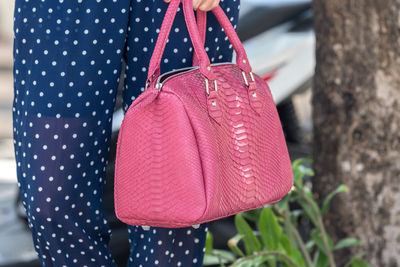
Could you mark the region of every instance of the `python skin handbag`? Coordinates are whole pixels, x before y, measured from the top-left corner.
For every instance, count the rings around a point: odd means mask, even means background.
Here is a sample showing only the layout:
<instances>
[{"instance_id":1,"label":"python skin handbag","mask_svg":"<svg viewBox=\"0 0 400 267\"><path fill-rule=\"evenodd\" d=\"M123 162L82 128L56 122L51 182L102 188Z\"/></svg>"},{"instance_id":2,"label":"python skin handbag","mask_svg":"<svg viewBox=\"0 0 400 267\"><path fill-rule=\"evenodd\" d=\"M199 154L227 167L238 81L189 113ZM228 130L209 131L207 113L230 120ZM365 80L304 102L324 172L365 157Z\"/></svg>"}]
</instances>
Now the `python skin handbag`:
<instances>
[{"instance_id":1,"label":"python skin handbag","mask_svg":"<svg viewBox=\"0 0 400 267\"><path fill-rule=\"evenodd\" d=\"M231 62L211 64L204 48L205 21L201 17L196 21L191 0L171 0L165 15L149 66L146 88L130 105L123 119L118 137L115 170L114 199L116 215L119 220L130 225L176 228L193 226L264 206L278 201L288 193L293 184L293 175L289 156L280 120L269 88L263 79L253 73L244 49L230 21L219 6L212 10L228 37L236 53L236 64ZM188 30L193 44L197 65L160 74L160 64L173 21L181 1Z\"/></svg>"}]
</instances>

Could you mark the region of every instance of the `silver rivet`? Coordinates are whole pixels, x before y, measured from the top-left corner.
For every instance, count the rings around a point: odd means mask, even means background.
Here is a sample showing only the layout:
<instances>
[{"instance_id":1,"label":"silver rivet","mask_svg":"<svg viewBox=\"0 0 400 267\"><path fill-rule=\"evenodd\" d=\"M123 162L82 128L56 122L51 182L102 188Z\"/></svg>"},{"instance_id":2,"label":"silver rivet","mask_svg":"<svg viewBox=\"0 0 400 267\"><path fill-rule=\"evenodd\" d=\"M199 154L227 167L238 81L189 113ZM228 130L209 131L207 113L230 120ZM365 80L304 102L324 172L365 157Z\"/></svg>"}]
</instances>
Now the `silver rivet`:
<instances>
[{"instance_id":1,"label":"silver rivet","mask_svg":"<svg viewBox=\"0 0 400 267\"><path fill-rule=\"evenodd\" d=\"M246 63L246 61L247 60L243 59L243 63Z\"/></svg>"},{"instance_id":2,"label":"silver rivet","mask_svg":"<svg viewBox=\"0 0 400 267\"><path fill-rule=\"evenodd\" d=\"M214 101L213 101L210 103L214 106L216 106L216 102Z\"/></svg>"},{"instance_id":3,"label":"silver rivet","mask_svg":"<svg viewBox=\"0 0 400 267\"><path fill-rule=\"evenodd\" d=\"M207 70L211 71L209 70L211 70L211 67L209 66L207 66Z\"/></svg>"},{"instance_id":4,"label":"silver rivet","mask_svg":"<svg viewBox=\"0 0 400 267\"><path fill-rule=\"evenodd\" d=\"M254 93L253 91L252 96L255 98L257 96L255 91Z\"/></svg>"}]
</instances>

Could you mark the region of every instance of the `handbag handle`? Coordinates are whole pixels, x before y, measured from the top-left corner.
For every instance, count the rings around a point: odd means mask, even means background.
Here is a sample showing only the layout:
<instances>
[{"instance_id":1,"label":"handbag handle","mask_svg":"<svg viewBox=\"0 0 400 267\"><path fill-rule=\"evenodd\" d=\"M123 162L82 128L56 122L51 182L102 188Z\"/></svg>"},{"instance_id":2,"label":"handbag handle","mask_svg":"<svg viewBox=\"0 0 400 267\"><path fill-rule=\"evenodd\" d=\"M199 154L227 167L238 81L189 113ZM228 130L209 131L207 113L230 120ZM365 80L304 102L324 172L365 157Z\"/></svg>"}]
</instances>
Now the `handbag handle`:
<instances>
[{"instance_id":1,"label":"handbag handle","mask_svg":"<svg viewBox=\"0 0 400 267\"><path fill-rule=\"evenodd\" d=\"M219 23L225 32L236 53L237 53L236 63L241 70L245 72L251 72L252 70L248 60L247 55L243 46L237 34L230 21L221 7L219 5L211 10L217 19ZM200 29L204 30L204 32L202 32L203 38L201 36L195 20L193 9L193 4L191 0L182 0L183 4L183 8L188 29L191 36L193 44L195 48L195 51L200 50L204 51L204 54L208 57L204 49L205 26L205 17L200 16L200 25L201 25ZM200 67L202 62L202 58L198 56L200 63ZM195 45L198 45L197 50L196 49ZM204 19L203 23L201 19Z\"/></svg>"},{"instance_id":2,"label":"handbag handle","mask_svg":"<svg viewBox=\"0 0 400 267\"><path fill-rule=\"evenodd\" d=\"M204 46L206 37L206 29L207 17L207 13L198 9L197 8L196 14L197 24L202 42L203 47ZM193 53L193 58L192 62L193 62L192 66L196 66L199 65L199 62L195 53Z\"/></svg>"},{"instance_id":3,"label":"handbag handle","mask_svg":"<svg viewBox=\"0 0 400 267\"><path fill-rule=\"evenodd\" d=\"M160 31L154 50L153 54L150 60L149 69L146 84L146 88L154 76L158 77L160 74L160 65L163 53L164 52L168 37L174 21L180 2L183 2L187 0L171 0L168 7L162 23ZM196 54L199 59L200 63L200 70L203 75L207 78L211 80L215 80L216 78L210 67L210 63L207 55L204 49L200 49L201 43L198 36L193 36L192 31L189 30L189 34ZM185 20L187 28L189 28L189 22L192 26L197 22L193 21L194 15L188 22L185 15ZM193 12L193 6L192 9Z\"/></svg>"},{"instance_id":4,"label":"handbag handle","mask_svg":"<svg viewBox=\"0 0 400 267\"><path fill-rule=\"evenodd\" d=\"M197 57L199 61L200 72L207 78L211 80L217 79L211 69L210 62L207 54L204 49L204 47L194 15L192 2L191 0L171 0L164 18L154 51L150 61L149 70L146 85L150 83L152 77L160 74L160 64L163 52L164 52L169 33L171 29L179 5L181 1L183 2L183 9L187 28ZM240 69L245 72L251 72L251 67L248 61L246 53L231 23L220 6L216 6L212 11L225 32L237 55L236 62Z\"/></svg>"},{"instance_id":5,"label":"handbag handle","mask_svg":"<svg viewBox=\"0 0 400 267\"><path fill-rule=\"evenodd\" d=\"M196 14L197 25L198 27L203 46L205 45L206 35L207 16L207 12L203 11L202 11L199 9L197 9ZM199 62L194 52L193 57L193 66L195 66L199 65Z\"/></svg>"},{"instance_id":6,"label":"handbag handle","mask_svg":"<svg viewBox=\"0 0 400 267\"><path fill-rule=\"evenodd\" d=\"M181 0L171 0L169 4L163 19L160 30L153 53L150 60L148 74L146 82L146 89L150 82L152 77L160 75L160 65L162 57L166 44L169 34L179 6Z\"/></svg>"}]
</instances>

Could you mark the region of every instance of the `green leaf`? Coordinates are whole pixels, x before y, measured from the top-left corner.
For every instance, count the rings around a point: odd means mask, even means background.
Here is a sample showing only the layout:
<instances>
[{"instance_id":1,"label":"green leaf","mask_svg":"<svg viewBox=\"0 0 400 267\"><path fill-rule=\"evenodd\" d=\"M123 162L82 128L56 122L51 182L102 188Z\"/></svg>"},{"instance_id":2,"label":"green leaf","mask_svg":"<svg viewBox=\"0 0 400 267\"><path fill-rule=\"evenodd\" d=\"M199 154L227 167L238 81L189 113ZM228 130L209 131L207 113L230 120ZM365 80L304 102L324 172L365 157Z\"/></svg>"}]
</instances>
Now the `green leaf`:
<instances>
[{"instance_id":1,"label":"green leaf","mask_svg":"<svg viewBox=\"0 0 400 267\"><path fill-rule=\"evenodd\" d=\"M341 240L334 246L334 250L338 250L344 248L354 246L359 246L361 245L359 240L355 238L345 238Z\"/></svg>"},{"instance_id":2,"label":"green leaf","mask_svg":"<svg viewBox=\"0 0 400 267\"><path fill-rule=\"evenodd\" d=\"M253 263L249 260L244 260L246 261L243 261L235 265L237 267L254 267Z\"/></svg>"},{"instance_id":3,"label":"green leaf","mask_svg":"<svg viewBox=\"0 0 400 267\"><path fill-rule=\"evenodd\" d=\"M263 263L267 262L269 263L268 267L276 266L276 261L273 256L269 255L263 255L259 256L249 260L248 262L252 265L249 266L256 267L263 266Z\"/></svg>"},{"instance_id":4,"label":"green leaf","mask_svg":"<svg viewBox=\"0 0 400 267\"><path fill-rule=\"evenodd\" d=\"M292 255L293 253L293 248L286 234L284 233L282 233L280 237L280 243L283 249L283 253L284 252L289 255Z\"/></svg>"},{"instance_id":5,"label":"green leaf","mask_svg":"<svg viewBox=\"0 0 400 267\"><path fill-rule=\"evenodd\" d=\"M239 213L235 215L235 224L238 231L242 236L242 240L243 240L246 251L246 254L249 255L253 254L253 252L260 251L261 249L261 244L259 240L257 238L252 229L243 217L241 213Z\"/></svg>"},{"instance_id":6,"label":"green leaf","mask_svg":"<svg viewBox=\"0 0 400 267\"><path fill-rule=\"evenodd\" d=\"M315 175L314 171L310 168L305 166L306 165L301 165L298 167L302 174L305 175L309 176L313 176Z\"/></svg>"},{"instance_id":7,"label":"green leaf","mask_svg":"<svg viewBox=\"0 0 400 267\"><path fill-rule=\"evenodd\" d=\"M268 263L268 267L275 266L279 261L279 266L285 266L292 267L293 265L288 262L285 258L279 255L274 255L270 254L272 255L262 255L249 259L242 261L244 260L238 259L234 264L239 267L258 267L265 266L265 263ZM300 264L295 261L299 266L305 267L305 265Z\"/></svg>"},{"instance_id":8,"label":"green leaf","mask_svg":"<svg viewBox=\"0 0 400 267\"><path fill-rule=\"evenodd\" d=\"M259 208L257 209L251 210L244 212L242 212L242 214L244 218L250 221L255 222L257 221L260 215L261 209L263 208Z\"/></svg>"},{"instance_id":9,"label":"green leaf","mask_svg":"<svg viewBox=\"0 0 400 267\"><path fill-rule=\"evenodd\" d=\"M347 266L356 267L371 267L371 265L365 261L360 258L354 258L350 260L349 264L345 265Z\"/></svg>"},{"instance_id":10,"label":"green leaf","mask_svg":"<svg viewBox=\"0 0 400 267\"><path fill-rule=\"evenodd\" d=\"M261 213L259 221L259 228L261 236L263 243L268 249L273 250L277 248L278 244L280 241L280 236L282 232L282 228L278 223L275 215L273 211L272 210L271 206L268 206L261 211Z\"/></svg>"},{"instance_id":11,"label":"green leaf","mask_svg":"<svg viewBox=\"0 0 400 267\"><path fill-rule=\"evenodd\" d=\"M275 263L275 261L274 257L270 256L262 255L264 256L260 256L253 258L244 260L240 260L240 262L237 262L235 263L235 267L256 267L267 266L263 263L267 261L269 262L271 261ZM269 266L267 267L272 267L270 266ZM239 261L239 259L237 260Z\"/></svg>"},{"instance_id":12,"label":"green leaf","mask_svg":"<svg viewBox=\"0 0 400 267\"><path fill-rule=\"evenodd\" d=\"M309 240L306 244L306 247L307 251L312 251L312 250L316 244L315 243L313 240Z\"/></svg>"},{"instance_id":13,"label":"green leaf","mask_svg":"<svg viewBox=\"0 0 400 267\"><path fill-rule=\"evenodd\" d=\"M312 161L312 157L301 157L303 158L299 158L293 161L292 166L292 168L297 168L301 165L305 163L307 163L312 164L313 160Z\"/></svg>"},{"instance_id":14,"label":"green leaf","mask_svg":"<svg viewBox=\"0 0 400 267\"><path fill-rule=\"evenodd\" d=\"M283 197L279 202L274 203L274 206L280 210L283 210L288 209L289 202L292 198L292 194L291 191Z\"/></svg>"},{"instance_id":15,"label":"green leaf","mask_svg":"<svg viewBox=\"0 0 400 267\"><path fill-rule=\"evenodd\" d=\"M208 254L204 254L203 262L203 266L215 265L220 264L220 263L217 257L213 255Z\"/></svg>"},{"instance_id":16,"label":"green leaf","mask_svg":"<svg viewBox=\"0 0 400 267\"><path fill-rule=\"evenodd\" d=\"M211 232L209 231L208 230L206 236L205 253L211 253L211 252L213 249L213 236Z\"/></svg>"},{"instance_id":17,"label":"green leaf","mask_svg":"<svg viewBox=\"0 0 400 267\"><path fill-rule=\"evenodd\" d=\"M299 220L300 216L304 215L304 211L300 209L294 209L290 211L291 219L293 224L296 225L295 221L296 223Z\"/></svg>"},{"instance_id":18,"label":"green leaf","mask_svg":"<svg viewBox=\"0 0 400 267\"><path fill-rule=\"evenodd\" d=\"M295 191L298 196L297 202L302 206L302 207L306 214L312 221L316 226L318 225L317 216L316 218L318 212L318 214L321 212L319 207L315 200L313 198L311 191L306 187L302 188L304 189L296 189Z\"/></svg>"},{"instance_id":19,"label":"green leaf","mask_svg":"<svg viewBox=\"0 0 400 267\"><path fill-rule=\"evenodd\" d=\"M322 213L324 213L328 211L331 199L337 194L340 193L344 192L348 192L348 190L349 190L347 186L342 184L342 185L339 186L326 197L323 202L322 207Z\"/></svg>"},{"instance_id":20,"label":"green leaf","mask_svg":"<svg viewBox=\"0 0 400 267\"><path fill-rule=\"evenodd\" d=\"M300 204L308 218L312 221L314 225L318 225L318 222L315 215L313 210L311 206L307 201L302 198L298 198L298 203Z\"/></svg>"},{"instance_id":21,"label":"green leaf","mask_svg":"<svg viewBox=\"0 0 400 267\"><path fill-rule=\"evenodd\" d=\"M307 197L311 200L312 200L313 204L317 207L318 207L317 211L318 209L319 211L319 208L317 203L315 202L312 191L309 189L311 188L305 187L304 186L303 191Z\"/></svg>"},{"instance_id":22,"label":"green leaf","mask_svg":"<svg viewBox=\"0 0 400 267\"><path fill-rule=\"evenodd\" d=\"M312 163L312 159L310 158L299 158L301 159L296 159L292 164L293 175L294 183L295 186L300 189L303 185L302 184L302 180L305 175L313 176L314 174L313 170L303 165L305 162L309 162Z\"/></svg>"},{"instance_id":23,"label":"green leaf","mask_svg":"<svg viewBox=\"0 0 400 267\"><path fill-rule=\"evenodd\" d=\"M302 267L306 267L306 264L302 254L298 249L294 248L292 254L291 253L290 258L300 266ZM290 264L289 266L291 266Z\"/></svg>"},{"instance_id":24,"label":"green leaf","mask_svg":"<svg viewBox=\"0 0 400 267\"><path fill-rule=\"evenodd\" d=\"M314 258L314 266L319 267L327 267L329 263L329 261L325 253L319 250L315 253Z\"/></svg>"},{"instance_id":25,"label":"green leaf","mask_svg":"<svg viewBox=\"0 0 400 267\"><path fill-rule=\"evenodd\" d=\"M295 187L301 189L303 186L303 180L302 182L304 175L299 168L294 168L293 171L293 183Z\"/></svg>"},{"instance_id":26,"label":"green leaf","mask_svg":"<svg viewBox=\"0 0 400 267\"><path fill-rule=\"evenodd\" d=\"M295 227L290 221L289 215L285 215L283 225L283 233L281 236L281 245L284 247L285 247L285 243L286 241L282 239L287 239L291 246L296 246L296 240L294 232L295 230L296 232ZM285 248L285 250L289 249L291 248ZM282 235L283 235L285 236L283 238Z\"/></svg>"},{"instance_id":27,"label":"green leaf","mask_svg":"<svg viewBox=\"0 0 400 267\"><path fill-rule=\"evenodd\" d=\"M311 233L311 238L320 250L326 254L330 253L332 252L329 252L333 250L333 242L329 236L327 234L328 243L330 250L330 251L326 251L322 238L321 234L319 230L314 229Z\"/></svg>"},{"instance_id":28,"label":"green leaf","mask_svg":"<svg viewBox=\"0 0 400 267\"><path fill-rule=\"evenodd\" d=\"M223 264L228 263L234 262L236 259L233 253L232 253L228 251L216 249L213 249L212 254L204 254L204 258L203 263L204 266L211 265L217 265L223 263Z\"/></svg>"},{"instance_id":29,"label":"green leaf","mask_svg":"<svg viewBox=\"0 0 400 267\"><path fill-rule=\"evenodd\" d=\"M229 239L228 243L227 243L229 248L235 253L240 256L243 257L245 256L241 249L238 247L238 243L239 243L243 236L240 234L238 234L233 237Z\"/></svg>"},{"instance_id":30,"label":"green leaf","mask_svg":"<svg viewBox=\"0 0 400 267\"><path fill-rule=\"evenodd\" d=\"M220 262L218 258L219 257L217 257L213 255L208 254L204 254L203 262L203 266L216 265L220 264Z\"/></svg>"},{"instance_id":31,"label":"green leaf","mask_svg":"<svg viewBox=\"0 0 400 267\"><path fill-rule=\"evenodd\" d=\"M286 234L283 232L281 235L280 245L278 249L278 250L286 255L290 258L300 266L304 266L305 267L305 263L303 257L301 253L297 248L293 247L288 238ZM285 261L285 263L288 265L286 266L291 266L289 262ZM283 257L282 260L284 260Z\"/></svg>"}]
</instances>

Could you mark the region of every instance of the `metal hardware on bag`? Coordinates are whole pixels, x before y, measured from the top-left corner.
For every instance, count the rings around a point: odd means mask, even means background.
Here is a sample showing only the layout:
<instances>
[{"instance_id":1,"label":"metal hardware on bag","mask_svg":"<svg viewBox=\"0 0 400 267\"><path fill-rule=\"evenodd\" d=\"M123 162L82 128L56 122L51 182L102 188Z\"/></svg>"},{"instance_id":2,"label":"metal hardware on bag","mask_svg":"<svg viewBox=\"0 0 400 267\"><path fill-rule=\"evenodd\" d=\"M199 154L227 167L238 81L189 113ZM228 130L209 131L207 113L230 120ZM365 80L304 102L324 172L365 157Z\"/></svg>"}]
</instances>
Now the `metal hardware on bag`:
<instances>
[{"instance_id":1,"label":"metal hardware on bag","mask_svg":"<svg viewBox=\"0 0 400 267\"><path fill-rule=\"evenodd\" d=\"M211 101L213 102L211 103L214 107L215 106L217 105L215 101Z\"/></svg>"},{"instance_id":2,"label":"metal hardware on bag","mask_svg":"<svg viewBox=\"0 0 400 267\"><path fill-rule=\"evenodd\" d=\"M208 78L205 78L206 88L207 95L209 95L209 85ZM218 90L217 85L217 80L214 80L214 86L216 92Z\"/></svg>"},{"instance_id":3,"label":"metal hardware on bag","mask_svg":"<svg viewBox=\"0 0 400 267\"><path fill-rule=\"evenodd\" d=\"M183 71L172 70L164 73L157 78L157 83L160 83L159 88L159 90L161 90L166 81L167 81L174 77L183 73L199 69L199 66L192 66L190 67L186 67L181 69L179 69ZM235 63L231 62L221 62L219 63L213 63L213 66L224 65L230 64L231 65L235 65ZM167 75L169 76L165 79L164 79L165 75ZM176 74L172 74L175 72L176 72ZM163 80L161 83L162 78Z\"/></svg>"},{"instance_id":4,"label":"metal hardware on bag","mask_svg":"<svg viewBox=\"0 0 400 267\"><path fill-rule=\"evenodd\" d=\"M248 79L247 81L246 75L244 71L242 71L242 75L245 82L246 86L249 86Z\"/></svg>"},{"instance_id":5,"label":"metal hardware on bag","mask_svg":"<svg viewBox=\"0 0 400 267\"><path fill-rule=\"evenodd\" d=\"M158 82L155 87L157 89L160 91L162 86L163 85L159 82Z\"/></svg>"},{"instance_id":6,"label":"metal hardware on bag","mask_svg":"<svg viewBox=\"0 0 400 267\"><path fill-rule=\"evenodd\" d=\"M147 82L146 82L145 86L145 90L147 90L148 86L150 82L151 81Z\"/></svg>"},{"instance_id":7,"label":"metal hardware on bag","mask_svg":"<svg viewBox=\"0 0 400 267\"><path fill-rule=\"evenodd\" d=\"M146 91L148 87L151 82L151 77L147 82L146 80L145 89Z\"/></svg>"},{"instance_id":8,"label":"metal hardware on bag","mask_svg":"<svg viewBox=\"0 0 400 267\"><path fill-rule=\"evenodd\" d=\"M252 72L250 72L250 75L253 82L255 82L255 80Z\"/></svg>"},{"instance_id":9,"label":"metal hardware on bag","mask_svg":"<svg viewBox=\"0 0 400 267\"><path fill-rule=\"evenodd\" d=\"M146 80L145 89L146 91L148 87L151 82L153 77L154 77L154 73L151 78L148 79L148 81Z\"/></svg>"},{"instance_id":10,"label":"metal hardware on bag","mask_svg":"<svg viewBox=\"0 0 400 267\"><path fill-rule=\"evenodd\" d=\"M253 91L252 96L255 98L257 96L255 91L254 93Z\"/></svg>"},{"instance_id":11,"label":"metal hardware on bag","mask_svg":"<svg viewBox=\"0 0 400 267\"><path fill-rule=\"evenodd\" d=\"M155 74L145 80L145 85L150 91L140 99L136 99L135 111L125 114L129 116L123 120L119 137L119 143L115 168L115 185L116 213L119 219L127 224L136 225L146 224L139 230L148 231L155 227L179 228L192 226L196 230L203 223L248 210L252 210L261 203L271 203L285 196L293 185L293 172L279 116L267 86L258 75L247 75L251 70L249 63L222 66L214 73L207 71L206 58L200 42L196 22L190 5L193 0L171 0L161 27L155 50L152 55L149 67ZM185 21L191 32L194 28L194 44L204 57L198 68L178 73L160 74L160 62L170 30L173 26L172 21L177 12L181 1L184 3ZM214 13L243 59L245 55L241 42L221 7L217 5ZM176 146L182 144L182 140L176 140L169 146L157 146L158 155L175 155L168 158L164 157L159 161L150 161L153 154L146 146L149 142L157 145L167 140L174 140L178 136L189 141L187 151L196 153L176 153ZM164 187L179 182L174 175L165 176L163 181L146 179L149 173L154 173L154 167L162 173L189 173L190 175L179 180L187 180L178 192L174 186ZM139 182L143 188L165 187L157 193L147 189L149 194L137 194L136 189L131 186L132 182ZM238 172L238 167L243 166L258 174L243 183L243 168ZM239 75L240 67L245 71L244 77L249 85L244 87ZM168 108L179 113L178 117L163 113ZM159 221L148 209L149 205L156 207L156 217L164 219ZM199 183L199 178L206 173L209 179L208 183ZM193 194L193 190L197 192L215 192L199 197ZM131 164L139 159L149 159L146 164ZM216 200L230 205L207 205ZM198 202L199 209L189 209L193 202ZM185 211L187 221L181 221L182 211ZM181 164L189 156L192 164ZM217 145L210 146L209 140L216 140ZM257 100L252 96L255 92L261 95ZM217 89L217 77L222 88ZM167 203L160 203L160 199L168 199ZM216 86L209 84L210 77ZM163 209L157 209L161 204L165 204ZM162 87L161 91L153 91L158 87ZM254 161L248 162L249 154ZM270 101L262 101L264 97ZM178 123L181 127L173 127ZM159 135L160 131L167 135ZM237 129L232 133L231 128ZM223 186L227 188L219 190Z\"/></svg>"},{"instance_id":12,"label":"metal hardware on bag","mask_svg":"<svg viewBox=\"0 0 400 267\"><path fill-rule=\"evenodd\" d=\"M247 79L246 74L243 70L242 73L242 75L245 82L246 86L249 86L248 80ZM252 72L249 73L251 78L254 83L255 81L255 80Z\"/></svg>"}]
</instances>

